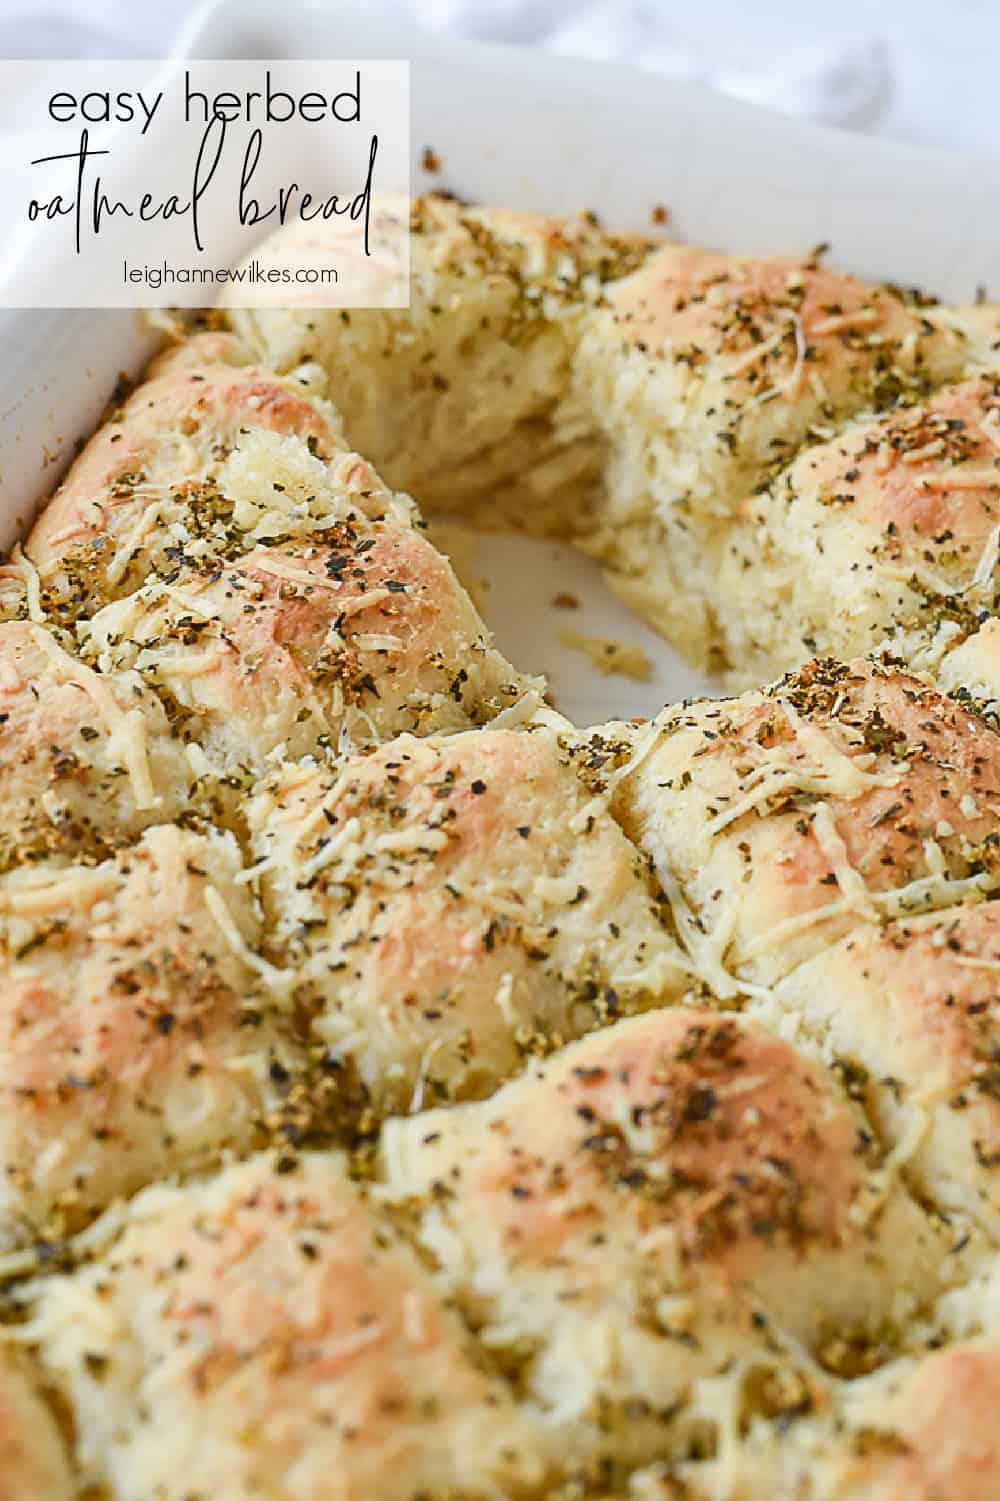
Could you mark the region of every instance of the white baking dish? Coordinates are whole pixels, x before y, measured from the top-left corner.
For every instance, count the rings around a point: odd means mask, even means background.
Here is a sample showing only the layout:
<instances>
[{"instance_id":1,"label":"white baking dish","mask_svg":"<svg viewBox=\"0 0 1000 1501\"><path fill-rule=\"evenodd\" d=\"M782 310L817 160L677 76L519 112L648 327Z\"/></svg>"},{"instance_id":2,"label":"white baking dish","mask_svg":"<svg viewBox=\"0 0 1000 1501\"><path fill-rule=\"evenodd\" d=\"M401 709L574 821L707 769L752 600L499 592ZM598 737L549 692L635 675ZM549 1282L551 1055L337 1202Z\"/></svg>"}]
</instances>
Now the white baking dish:
<instances>
[{"instance_id":1,"label":"white baking dish","mask_svg":"<svg viewBox=\"0 0 1000 1501\"><path fill-rule=\"evenodd\" d=\"M414 187L446 186L472 199L558 212L589 206L617 227L647 227L655 204L668 206L672 234L732 250L799 249L829 241L834 263L864 275L921 285L945 298L971 298L980 284L1000 292L1000 165L812 127L723 98L702 87L664 80L621 66L580 63L530 51L448 41L431 35L370 3L339 4L332 0L211 0L193 16L178 43L179 54L208 57L409 57L412 61ZM564 548L491 538L479 544L481 570L492 586L485 609L501 644L522 667L551 673L562 708L579 720L646 712L701 686L669 650L609 596L591 567ZM9 544L98 416L120 372L136 373L155 342L138 312L0 313L5 365L0 384L0 540ZM655 677L646 685L599 677L555 638L564 623L586 633L612 635L643 644L654 659ZM584 602L570 619L551 610L552 596L568 589ZM441 175L431 177L420 166L427 145L442 161Z\"/></svg>"}]
</instances>

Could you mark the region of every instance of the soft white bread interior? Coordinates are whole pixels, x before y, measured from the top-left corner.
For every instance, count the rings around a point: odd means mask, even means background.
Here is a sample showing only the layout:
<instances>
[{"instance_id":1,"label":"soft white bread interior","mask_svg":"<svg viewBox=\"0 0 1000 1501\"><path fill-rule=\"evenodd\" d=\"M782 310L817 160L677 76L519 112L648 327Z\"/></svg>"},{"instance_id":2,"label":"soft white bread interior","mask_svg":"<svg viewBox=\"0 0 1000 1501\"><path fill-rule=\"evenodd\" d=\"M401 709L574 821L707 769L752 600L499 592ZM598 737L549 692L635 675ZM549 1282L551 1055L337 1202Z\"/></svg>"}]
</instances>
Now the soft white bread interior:
<instances>
[{"instance_id":1,"label":"soft white bread interior","mask_svg":"<svg viewBox=\"0 0 1000 1501\"><path fill-rule=\"evenodd\" d=\"M921 555L912 586L907 554L921 551L926 475L897 470L880 508L888 513L881 526L865 496L877 496L883 467L877 458L862 467L857 505L827 512L791 502L818 489L809 455L836 451L846 422L865 417L886 423L886 451L898 457L897 430L912 435L904 446L929 463L942 530L954 505L973 519L967 471L948 488L953 453L976 448L975 431L949 440L945 473L933 440L973 398L959 391L933 403L940 388L997 367L1000 317L995 306L940 307L924 296L827 269L820 255L743 257L608 233L589 223L546 221L429 196L412 203L412 299L410 309L361 312L311 306L230 311L230 321L248 348L280 372L325 370L348 438L430 510L460 511L486 527L507 524L575 539L603 564L612 588L695 662L729 669L743 682L795 667L816 651L851 655L914 622L923 629L946 608L940 592L968 584L984 549L959 535L954 567L940 574ZM848 592L831 591L822 542L829 530ZM1000 518L982 463L978 475L987 491L984 538ZM893 427L895 415L931 397L928 415ZM879 535L894 518L909 541ZM271 244L293 243L299 231L286 228ZM756 499L772 482L777 500ZM794 484L786 473L801 453Z\"/></svg>"}]
</instances>

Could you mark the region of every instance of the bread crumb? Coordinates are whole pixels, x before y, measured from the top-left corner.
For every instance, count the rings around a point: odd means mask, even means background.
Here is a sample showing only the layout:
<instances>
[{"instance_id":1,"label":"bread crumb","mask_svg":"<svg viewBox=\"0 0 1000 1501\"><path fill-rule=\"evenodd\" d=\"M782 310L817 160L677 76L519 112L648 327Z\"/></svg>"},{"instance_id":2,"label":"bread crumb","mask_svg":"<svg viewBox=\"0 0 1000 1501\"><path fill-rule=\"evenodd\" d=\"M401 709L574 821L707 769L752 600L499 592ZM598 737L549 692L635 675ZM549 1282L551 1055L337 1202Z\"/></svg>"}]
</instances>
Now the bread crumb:
<instances>
[{"instance_id":1,"label":"bread crumb","mask_svg":"<svg viewBox=\"0 0 1000 1501\"><path fill-rule=\"evenodd\" d=\"M603 637L585 635L573 630L565 629L559 632L559 640L565 645L581 652L589 658L593 666L604 675L618 675L642 682L650 681L653 675L653 665L647 654L640 646Z\"/></svg>"},{"instance_id":2,"label":"bread crumb","mask_svg":"<svg viewBox=\"0 0 1000 1501\"><path fill-rule=\"evenodd\" d=\"M661 203L657 203L653 208L651 212L651 219L654 224L659 225L663 225L667 223L669 218L669 211L665 205Z\"/></svg>"},{"instance_id":3,"label":"bread crumb","mask_svg":"<svg viewBox=\"0 0 1000 1501\"><path fill-rule=\"evenodd\" d=\"M579 608L579 600L577 596L569 592L560 592L553 598L552 603L555 608L564 609L575 609Z\"/></svg>"}]
</instances>

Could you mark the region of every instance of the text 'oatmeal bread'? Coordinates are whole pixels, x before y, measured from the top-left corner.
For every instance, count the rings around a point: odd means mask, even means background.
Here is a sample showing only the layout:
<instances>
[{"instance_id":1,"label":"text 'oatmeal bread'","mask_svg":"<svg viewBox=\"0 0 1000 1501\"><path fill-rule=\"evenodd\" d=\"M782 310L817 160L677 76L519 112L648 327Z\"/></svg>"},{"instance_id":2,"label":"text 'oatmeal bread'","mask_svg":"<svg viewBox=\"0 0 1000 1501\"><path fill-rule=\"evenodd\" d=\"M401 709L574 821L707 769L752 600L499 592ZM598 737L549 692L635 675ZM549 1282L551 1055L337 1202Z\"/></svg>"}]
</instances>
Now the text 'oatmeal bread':
<instances>
[{"instance_id":1,"label":"text 'oatmeal bread'","mask_svg":"<svg viewBox=\"0 0 1000 1501\"><path fill-rule=\"evenodd\" d=\"M113 1199L159 1177L213 1163L225 1149L252 1147L295 1067L295 1053L272 1001L261 993L253 946L258 929L246 888L236 882L243 865L231 834L193 835L170 825L147 830L138 845L95 867L39 863L0 878L0 1058L0 1216L7 1239L53 1222L76 1226Z\"/></svg>"},{"instance_id":2,"label":"text 'oatmeal bread'","mask_svg":"<svg viewBox=\"0 0 1000 1501\"><path fill-rule=\"evenodd\" d=\"M535 1065L487 1101L388 1122L383 1132L383 1166L390 1194L415 1206L422 1240L441 1265L441 1283L479 1321L488 1344L517 1354L526 1388L551 1410L551 1421L579 1425L597 1447L640 1461L692 1441L684 1421L690 1384L755 1354L808 1348L821 1357L828 1342L877 1339L901 1327L941 1276L939 1230L880 1168L880 1153L863 1114L830 1076L765 1029L706 1009L673 1008L618 1023Z\"/></svg>"},{"instance_id":3,"label":"text 'oatmeal bread'","mask_svg":"<svg viewBox=\"0 0 1000 1501\"><path fill-rule=\"evenodd\" d=\"M681 954L657 913L644 863L605 810L593 804L551 728L488 730L423 741L405 735L336 769L292 768L275 774L249 806L249 819L274 958L291 967L319 1039L353 1063L378 1103L426 1105L490 1090L532 1052L549 1048L629 1009L676 999L689 978Z\"/></svg>"},{"instance_id":4,"label":"text 'oatmeal bread'","mask_svg":"<svg viewBox=\"0 0 1000 1501\"><path fill-rule=\"evenodd\" d=\"M1000 741L978 718L905 672L861 659L848 664L819 660L763 692L669 709L648 727L609 727L582 741L582 760L613 769L618 735L638 764L615 788L613 806L625 829L650 856L692 958L708 984L723 996L755 984L767 985L853 928L940 907L996 890L1000 849Z\"/></svg>"},{"instance_id":5,"label":"text 'oatmeal bread'","mask_svg":"<svg viewBox=\"0 0 1000 1501\"><path fill-rule=\"evenodd\" d=\"M108 1249L75 1273L36 1284L31 1335L40 1341L45 1367L71 1405L85 1477L109 1484L119 1501L255 1501L263 1496L308 1501L440 1501L454 1497L483 1501L539 1495L544 1477L539 1428L518 1411L505 1384L484 1370L460 1321L442 1305L422 1264L383 1220L373 1218L336 1155L288 1161L255 1158L197 1186L150 1188L131 1203Z\"/></svg>"},{"instance_id":6,"label":"text 'oatmeal bread'","mask_svg":"<svg viewBox=\"0 0 1000 1501\"><path fill-rule=\"evenodd\" d=\"M43 627L25 622L0 623L0 795L5 813L0 838L0 868L48 855L101 857L154 823L176 819L199 807L197 778L179 741L173 738L162 705L136 673L98 674L70 653Z\"/></svg>"}]
</instances>

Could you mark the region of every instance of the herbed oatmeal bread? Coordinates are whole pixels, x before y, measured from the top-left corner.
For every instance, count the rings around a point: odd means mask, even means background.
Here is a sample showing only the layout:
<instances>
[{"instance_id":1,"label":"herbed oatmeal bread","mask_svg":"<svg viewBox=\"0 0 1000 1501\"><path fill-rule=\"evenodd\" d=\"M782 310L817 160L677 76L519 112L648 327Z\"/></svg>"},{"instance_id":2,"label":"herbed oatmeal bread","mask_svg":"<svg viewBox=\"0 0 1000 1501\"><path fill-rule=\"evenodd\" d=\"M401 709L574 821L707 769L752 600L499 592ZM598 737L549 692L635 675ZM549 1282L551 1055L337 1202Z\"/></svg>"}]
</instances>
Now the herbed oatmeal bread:
<instances>
[{"instance_id":1,"label":"herbed oatmeal bread","mask_svg":"<svg viewBox=\"0 0 1000 1501\"><path fill-rule=\"evenodd\" d=\"M1000 1439L995 1420L1000 1394L1000 1344L984 1339L928 1355L924 1360L887 1371L871 1383L873 1390L852 1417L839 1453L836 1449L820 1484L812 1494L822 1498L828 1488L839 1501L949 1501L995 1501L1000 1463Z\"/></svg>"},{"instance_id":2,"label":"herbed oatmeal bread","mask_svg":"<svg viewBox=\"0 0 1000 1501\"><path fill-rule=\"evenodd\" d=\"M714 606L727 597L716 578L718 550L743 499L809 439L859 410L892 408L962 374L979 348L931 308L912 303L893 288L872 286L822 267L815 258L735 258L669 245L608 291L607 304L589 317L575 358L573 404L590 412L610 452L594 532L585 545L607 566L609 582L623 598L695 660L712 660Z\"/></svg>"},{"instance_id":3,"label":"herbed oatmeal bread","mask_svg":"<svg viewBox=\"0 0 1000 1501\"><path fill-rule=\"evenodd\" d=\"M689 1405L691 1384L758 1357L842 1364L870 1344L894 1340L944 1274L942 1231L883 1169L883 1155L864 1115L835 1079L761 1026L705 1009L673 1008L617 1023L536 1064L487 1101L388 1122L383 1132L382 1165L389 1195L413 1208L421 1242L440 1265L439 1284L474 1317L489 1348L507 1352L522 1386L550 1412L549 1422L582 1428L579 1442L631 1462L689 1452L699 1424Z\"/></svg>"},{"instance_id":4,"label":"herbed oatmeal bread","mask_svg":"<svg viewBox=\"0 0 1000 1501\"><path fill-rule=\"evenodd\" d=\"M725 1442L706 1460L661 1463L630 1477L628 1501L830 1501L995 1501L1000 1458L994 1419L1000 1387L1000 1348L993 1339L959 1343L946 1350L901 1359L840 1389L836 1401L818 1406L814 1414L795 1413L783 1423L769 1420L746 1382L718 1383L717 1396L732 1407L733 1420Z\"/></svg>"},{"instance_id":5,"label":"herbed oatmeal bread","mask_svg":"<svg viewBox=\"0 0 1000 1501\"><path fill-rule=\"evenodd\" d=\"M723 996L768 985L851 930L992 895L1000 883L1000 739L977 716L900 669L860 659L853 662L816 661L764 691L670 708L648 726L611 725L580 736L578 756L597 788L613 778L612 808L628 833L649 855L692 960L710 987ZM620 777L613 774L620 759L636 763Z\"/></svg>"},{"instance_id":6,"label":"herbed oatmeal bread","mask_svg":"<svg viewBox=\"0 0 1000 1501\"><path fill-rule=\"evenodd\" d=\"M975 1220L995 1239L1000 1231L1000 1021L996 1001L1000 959L1000 904L992 901L878 926L868 923L793 971L775 989L764 1010L773 1016L773 1006L794 1019L802 1035L815 1037L830 1060L843 1060L856 1090L865 1097L881 1136L898 1152L906 1175L925 1199L949 1215L958 1212Z\"/></svg>"},{"instance_id":7,"label":"herbed oatmeal bread","mask_svg":"<svg viewBox=\"0 0 1000 1501\"><path fill-rule=\"evenodd\" d=\"M962 701L975 704L983 715L995 724L995 706L1000 697L1000 620L991 618L985 620L977 631L954 644L939 657L934 675L941 689Z\"/></svg>"},{"instance_id":8,"label":"herbed oatmeal bread","mask_svg":"<svg viewBox=\"0 0 1000 1501\"><path fill-rule=\"evenodd\" d=\"M690 978L679 949L665 929L642 858L581 784L553 729L491 730L420 740L404 735L333 770L307 764L274 773L247 809L272 958L293 970L297 995L311 1013L313 1032L334 1054L351 1061L377 1105L412 1109L490 1091L531 1053L548 1049L628 1010L675 1001Z\"/></svg>"},{"instance_id":9,"label":"herbed oatmeal bread","mask_svg":"<svg viewBox=\"0 0 1000 1501\"><path fill-rule=\"evenodd\" d=\"M258 1157L199 1184L148 1189L128 1206L106 1249L71 1275L40 1282L31 1291L33 1318L26 1333L39 1343L46 1372L70 1405L82 1475L124 1501L255 1501L264 1496L309 1501L514 1501L545 1494L544 1434L483 1361L460 1319L442 1303L423 1264L384 1218L371 1212L337 1156L290 1159Z\"/></svg>"},{"instance_id":10,"label":"herbed oatmeal bread","mask_svg":"<svg viewBox=\"0 0 1000 1501\"><path fill-rule=\"evenodd\" d=\"M242 425L227 444L214 442L205 458L213 473L192 490L182 485L132 530L127 559L148 581L127 570L118 586L103 563L108 533L90 548L70 550L69 559L89 558L80 601L94 612L77 623L80 648L87 661L104 673L133 670L160 696L180 735L203 750L195 769L238 783L259 774L267 757L280 749L290 756L369 745L402 731L421 733L463 729L490 719L542 685L515 672L500 653L446 559L425 539L410 500L387 490L367 461L345 450L324 461L298 435ZM38 600L60 614L58 588L38 587ZM154 378L133 396L142 413L145 390L159 421ZM192 366L180 362L180 379L193 381ZM122 595L98 608L109 593Z\"/></svg>"},{"instance_id":11,"label":"herbed oatmeal bread","mask_svg":"<svg viewBox=\"0 0 1000 1501\"><path fill-rule=\"evenodd\" d=\"M163 358L90 443L26 545L0 571L0 780L10 810L0 842L0 1231L0 1337L34 1352L0 1372L0 1496L122 1501L829 1501L977 1501L1000 1494L1000 1463L985 1440L1000 1309L995 984L1000 968L1000 656L995 629L998 311L949 308L826 270L816 257L729 257L433 199L415 205L415 299L407 312L239 314L241 333L198 333ZM668 708L653 721L574 730L499 653L410 500L379 476L439 508L573 538L603 561L616 588L695 657L746 675L797 669L760 692Z\"/></svg>"},{"instance_id":12,"label":"herbed oatmeal bread","mask_svg":"<svg viewBox=\"0 0 1000 1501\"><path fill-rule=\"evenodd\" d=\"M326 748L334 754L379 743L400 732L424 734L463 730L494 717L528 694L539 703L541 682L520 676L501 655L448 562L417 530L353 518L291 543L259 547L237 559L146 586L97 612L80 631L84 653L104 671L131 668L170 704L181 734L199 745L214 773L233 780L260 774L274 751L294 758Z\"/></svg>"},{"instance_id":13,"label":"herbed oatmeal bread","mask_svg":"<svg viewBox=\"0 0 1000 1501\"><path fill-rule=\"evenodd\" d=\"M6 1241L81 1224L116 1197L164 1176L213 1163L226 1151L259 1145L270 1116L278 1113L297 1066L297 1050L274 998L261 984L257 921L245 886L238 883L243 862L230 834L195 835L166 824L146 831L137 845L96 866L39 862L0 876L0 1228Z\"/></svg>"}]
</instances>

